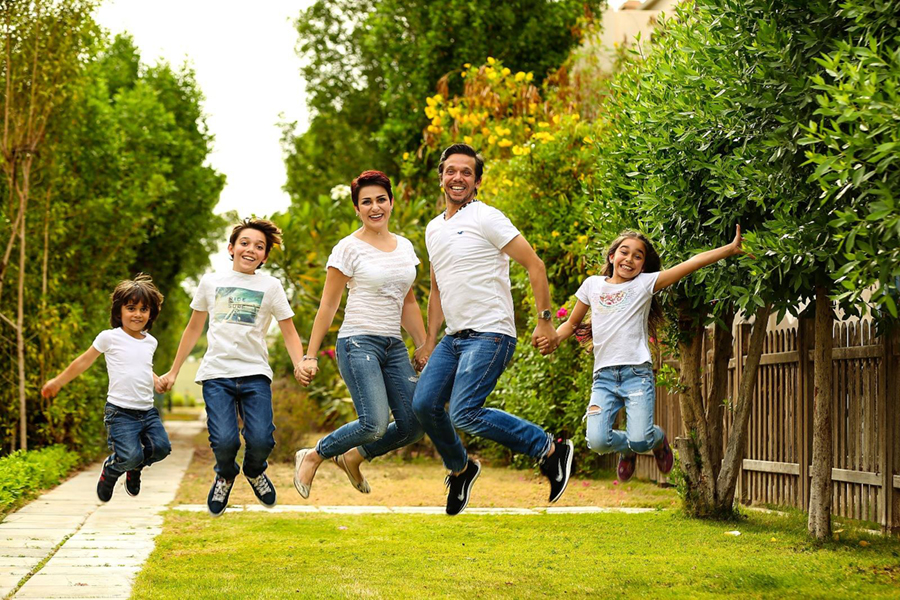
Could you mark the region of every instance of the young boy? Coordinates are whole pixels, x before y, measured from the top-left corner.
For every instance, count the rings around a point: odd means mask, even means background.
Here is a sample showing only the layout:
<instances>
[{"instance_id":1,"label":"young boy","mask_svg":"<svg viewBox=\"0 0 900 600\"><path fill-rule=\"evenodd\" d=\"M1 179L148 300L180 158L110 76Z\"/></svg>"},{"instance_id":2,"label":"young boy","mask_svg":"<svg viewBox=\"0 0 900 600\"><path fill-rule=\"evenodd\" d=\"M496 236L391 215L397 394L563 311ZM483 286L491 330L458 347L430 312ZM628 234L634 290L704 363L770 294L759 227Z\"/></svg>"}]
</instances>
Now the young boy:
<instances>
[{"instance_id":1,"label":"young boy","mask_svg":"<svg viewBox=\"0 0 900 600\"><path fill-rule=\"evenodd\" d=\"M272 246L281 243L281 231L273 222L261 219L245 219L233 228L227 247L233 261L233 270L203 275L191 304L193 313L180 342L171 370L160 378L164 389L171 388L185 360L199 339L209 314L208 347L195 379L202 385L208 420L209 441L216 460L216 476L208 495L208 510L214 517L224 513L235 478L241 470L235 459L240 447L238 414L243 422L243 434L246 447L242 470L260 503L267 507L276 505L276 492L266 473L267 459L275 445L271 388L272 370L268 363L266 335L273 316L277 320L290 356L295 367L302 361L302 344L292 320L293 314L281 282L271 276L255 272L266 262Z\"/></svg>"},{"instance_id":2,"label":"young boy","mask_svg":"<svg viewBox=\"0 0 900 600\"><path fill-rule=\"evenodd\" d=\"M47 399L57 395L60 389L88 369L102 353L106 355L109 384L104 420L108 433L107 443L112 453L104 463L97 487L98 498L103 502L110 501L117 479L126 472L125 490L130 496L137 496L141 488L141 469L169 456L171 446L157 410L153 404L153 392L157 377L153 374L152 360L158 341L148 333L159 313L164 298L148 276L140 274L134 279L120 282L112 293L110 323L112 328L97 335L91 347L74 361L59 375L45 383L40 393Z\"/></svg>"}]
</instances>

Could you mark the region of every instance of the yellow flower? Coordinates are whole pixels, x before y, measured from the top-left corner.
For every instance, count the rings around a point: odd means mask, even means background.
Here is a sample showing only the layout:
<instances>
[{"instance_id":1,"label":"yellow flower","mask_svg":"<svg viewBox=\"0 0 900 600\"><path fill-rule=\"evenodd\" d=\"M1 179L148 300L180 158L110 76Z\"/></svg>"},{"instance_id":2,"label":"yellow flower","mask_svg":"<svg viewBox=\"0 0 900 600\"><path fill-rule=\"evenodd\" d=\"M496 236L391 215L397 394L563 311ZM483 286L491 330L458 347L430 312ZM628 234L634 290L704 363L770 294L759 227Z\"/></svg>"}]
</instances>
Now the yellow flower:
<instances>
[{"instance_id":1,"label":"yellow flower","mask_svg":"<svg viewBox=\"0 0 900 600\"><path fill-rule=\"evenodd\" d=\"M512 146L513 142L508 139L504 138L498 143L498 146L505 148L511 146Z\"/></svg>"},{"instance_id":2,"label":"yellow flower","mask_svg":"<svg viewBox=\"0 0 900 600\"><path fill-rule=\"evenodd\" d=\"M494 145L496 142L496 136L492 135L489 136L488 141L489 145Z\"/></svg>"},{"instance_id":3,"label":"yellow flower","mask_svg":"<svg viewBox=\"0 0 900 600\"><path fill-rule=\"evenodd\" d=\"M436 116L432 119L432 125L439 126L442 124L442 119L440 115Z\"/></svg>"},{"instance_id":4,"label":"yellow flower","mask_svg":"<svg viewBox=\"0 0 900 600\"><path fill-rule=\"evenodd\" d=\"M503 180L503 184L508 187L513 186L513 181L507 178L504 178Z\"/></svg>"},{"instance_id":5,"label":"yellow flower","mask_svg":"<svg viewBox=\"0 0 900 600\"><path fill-rule=\"evenodd\" d=\"M464 144L465 143L471 145L473 140L474 139L470 136L467 135L463 137Z\"/></svg>"},{"instance_id":6,"label":"yellow flower","mask_svg":"<svg viewBox=\"0 0 900 600\"><path fill-rule=\"evenodd\" d=\"M509 68L504 67L501 72L501 74L505 77L510 75L511 71Z\"/></svg>"},{"instance_id":7,"label":"yellow flower","mask_svg":"<svg viewBox=\"0 0 900 600\"><path fill-rule=\"evenodd\" d=\"M558 237L559 237L560 233L557 231L555 230L551 232L551 236L555 238Z\"/></svg>"},{"instance_id":8,"label":"yellow flower","mask_svg":"<svg viewBox=\"0 0 900 600\"><path fill-rule=\"evenodd\" d=\"M531 82L533 80L534 76L532 72L528 72L525 79L527 82Z\"/></svg>"},{"instance_id":9,"label":"yellow flower","mask_svg":"<svg viewBox=\"0 0 900 600\"><path fill-rule=\"evenodd\" d=\"M537 124L539 128L547 128L549 127L549 123L545 121L542 121Z\"/></svg>"},{"instance_id":10,"label":"yellow flower","mask_svg":"<svg viewBox=\"0 0 900 600\"><path fill-rule=\"evenodd\" d=\"M574 114L572 114L571 117L572 120L577 122L580 118L580 115L576 113Z\"/></svg>"},{"instance_id":11,"label":"yellow flower","mask_svg":"<svg viewBox=\"0 0 900 600\"><path fill-rule=\"evenodd\" d=\"M488 57L487 60L488 64L491 65L495 64L496 60L492 57Z\"/></svg>"},{"instance_id":12,"label":"yellow flower","mask_svg":"<svg viewBox=\"0 0 900 600\"><path fill-rule=\"evenodd\" d=\"M489 81L493 81L497 79L498 76L496 72L492 71L491 71L487 73L487 77Z\"/></svg>"},{"instance_id":13,"label":"yellow flower","mask_svg":"<svg viewBox=\"0 0 900 600\"><path fill-rule=\"evenodd\" d=\"M468 69L472 66L471 65L470 63L466 63L462 66L466 69Z\"/></svg>"},{"instance_id":14,"label":"yellow flower","mask_svg":"<svg viewBox=\"0 0 900 600\"><path fill-rule=\"evenodd\" d=\"M526 75L525 73L520 71L516 73L514 77L515 81L519 82L525 79Z\"/></svg>"},{"instance_id":15,"label":"yellow flower","mask_svg":"<svg viewBox=\"0 0 900 600\"><path fill-rule=\"evenodd\" d=\"M579 235L577 238L577 240L579 244L583 244L586 243L587 239L587 236L585 235Z\"/></svg>"},{"instance_id":16,"label":"yellow flower","mask_svg":"<svg viewBox=\"0 0 900 600\"><path fill-rule=\"evenodd\" d=\"M490 130L486 127L482 127L481 130L481 132L483 136L487 136L490 135Z\"/></svg>"},{"instance_id":17,"label":"yellow flower","mask_svg":"<svg viewBox=\"0 0 900 600\"><path fill-rule=\"evenodd\" d=\"M587 136L583 138L583 142L586 144L591 144L593 143L593 139L589 136Z\"/></svg>"},{"instance_id":18,"label":"yellow flower","mask_svg":"<svg viewBox=\"0 0 900 600\"><path fill-rule=\"evenodd\" d=\"M426 106L425 111L427 118L432 119L438 114L436 110L431 106Z\"/></svg>"},{"instance_id":19,"label":"yellow flower","mask_svg":"<svg viewBox=\"0 0 900 600\"><path fill-rule=\"evenodd\" d=\"M553 123L557 125L560 123L560 117L557 113L557 115L554 115L552 118Z\"/></svg>"},{"instance_id":20,"label":"yellow flower","mask_svg":"<svg viewBox=\"0 0 900 600\"><path fill-rule=\"evenodd\" d=\"M402 158L405 161L409 159L409 152L404 152Z\"/></svg>"}]
</instances>

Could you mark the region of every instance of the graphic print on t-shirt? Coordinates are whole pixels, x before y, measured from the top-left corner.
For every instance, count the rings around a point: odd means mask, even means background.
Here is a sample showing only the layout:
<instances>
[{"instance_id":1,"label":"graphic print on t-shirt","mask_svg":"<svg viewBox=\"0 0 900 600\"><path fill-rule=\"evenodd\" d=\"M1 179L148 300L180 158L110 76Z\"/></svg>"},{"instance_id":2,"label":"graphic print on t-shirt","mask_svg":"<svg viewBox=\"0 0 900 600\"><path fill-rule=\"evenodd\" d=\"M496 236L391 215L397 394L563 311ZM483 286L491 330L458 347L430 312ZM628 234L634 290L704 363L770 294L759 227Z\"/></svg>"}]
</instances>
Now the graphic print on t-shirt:
<instances>
[{"instance_id":1,"label":"graphic print on t-shirt","mask_svg":"<svg viewBox=\"0 0 900 600\"><path fill-rule=\"evenodd\" d=\"M623 310L632 304L635 296L633 286L629 286L629 288L612 292L597 293L593 294L592 301L594 309L601 314L610 314Z\"/></svg>"},{"instance_id":2,"label":"graphic print on t-shirt","mask_svg":"<svg viewBox=\"0 0 900 600\"><path fill-rule=\"evenodd\" d=\"M264 297L264 292L235 287L217 287L215 305L213 315L214 320L251 326L256 324L256 320Z\"/></svg>"}]
</instances>

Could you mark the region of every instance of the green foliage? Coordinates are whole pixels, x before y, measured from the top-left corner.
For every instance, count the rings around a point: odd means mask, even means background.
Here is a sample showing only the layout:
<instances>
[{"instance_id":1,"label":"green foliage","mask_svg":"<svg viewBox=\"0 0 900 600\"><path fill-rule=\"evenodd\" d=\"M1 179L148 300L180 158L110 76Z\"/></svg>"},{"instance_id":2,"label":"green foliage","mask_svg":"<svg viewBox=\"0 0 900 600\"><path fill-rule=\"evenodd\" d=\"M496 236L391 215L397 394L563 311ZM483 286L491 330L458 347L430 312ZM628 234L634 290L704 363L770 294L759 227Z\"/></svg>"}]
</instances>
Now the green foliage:
<instances>
[{"instance_id":1,"label":"green foliage","mask_svg":"<svg viewBox=\"0 0 900 600\"><path fill-rule=\"evenodd\" d=\"M18 451L0 459L0 515L5 514L24 501L31 498L38 492L56 485L74 468L82 462L81 456L61 445L54 445L37 450L25 451Z\"/></svg>"}]
</instances>

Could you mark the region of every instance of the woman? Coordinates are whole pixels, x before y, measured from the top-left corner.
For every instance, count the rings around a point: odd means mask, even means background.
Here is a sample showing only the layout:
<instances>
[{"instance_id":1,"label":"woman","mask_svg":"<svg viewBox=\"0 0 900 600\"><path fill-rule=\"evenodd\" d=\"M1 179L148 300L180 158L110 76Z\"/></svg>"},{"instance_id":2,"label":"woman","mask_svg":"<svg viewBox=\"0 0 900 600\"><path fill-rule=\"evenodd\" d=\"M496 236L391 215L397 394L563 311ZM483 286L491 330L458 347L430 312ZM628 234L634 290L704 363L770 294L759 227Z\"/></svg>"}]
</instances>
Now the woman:
<instances>
[{"instance_id":1,"label":"woman","mask_svg":"<svg viewBox=\"0 0 900 600\"><path fill-rule=\"evenodd\" d=\"M424 435L411 406L417 378L401 335L401 326L411 335L417 348L422 348L426 335L423 320L412 287L419 261L410 241L389 231L389 221L393 206L393 195L389 178L379 171L365 171L351 183L351 197L362 227L336 244L328 261L325 285L305 356L298 367L298 378L305 387L317 373L317 353L341 302L344 286L349 289L343 322L338 334L336 353L340 372L350 392L359 418L322 438L314 448L299 450L295 456L294 484L301 496L307 499L317 469L324 460L331 459L345 472L355 488L362 493L370 493L370 486L360 471L361 463L416 441ZM417 369L424 365L425 357L417 350ZM393 413L394 421L389 424L389 413Z\"/></svg>"}]
</instances>

